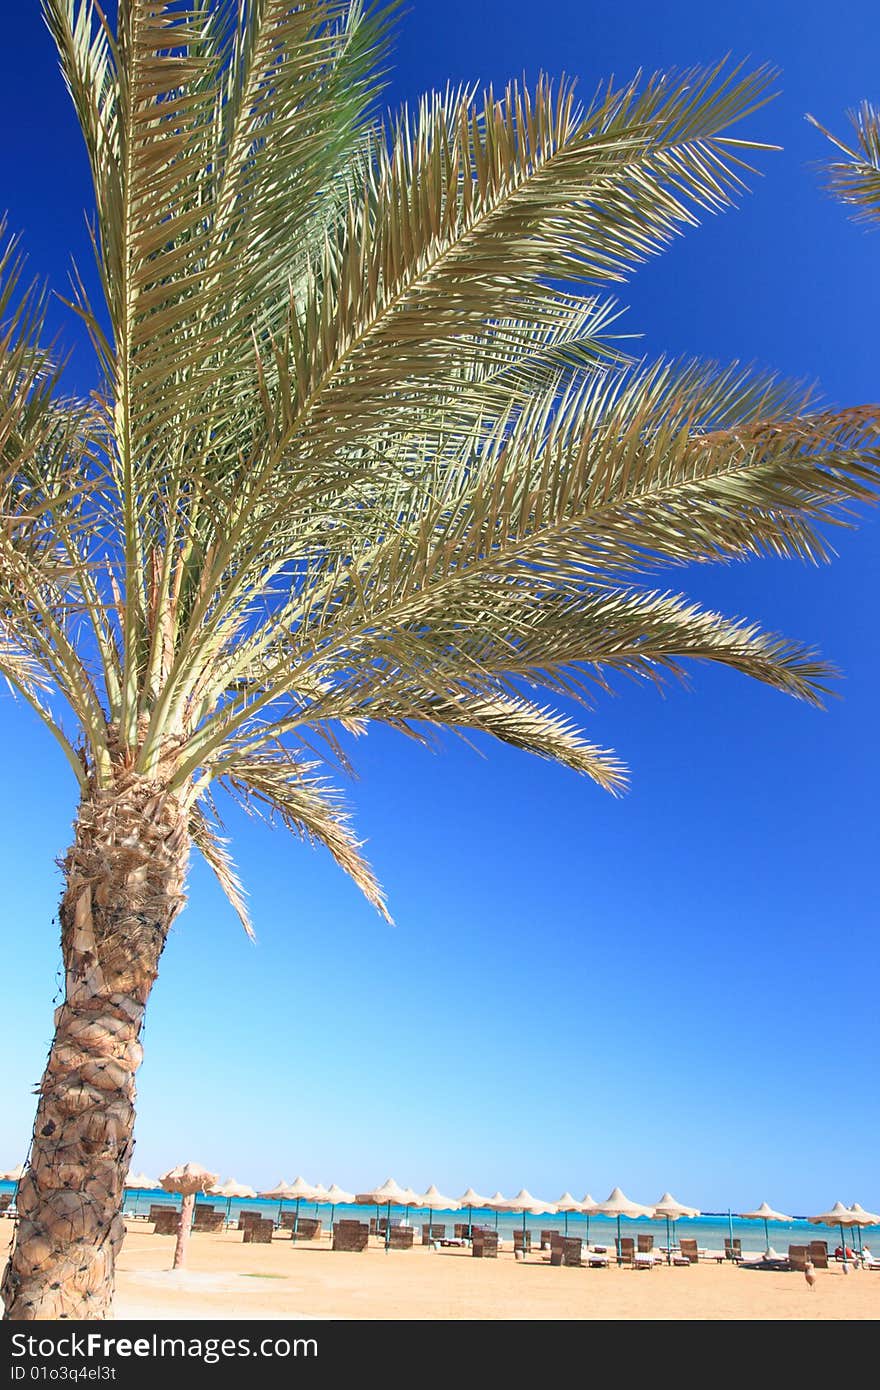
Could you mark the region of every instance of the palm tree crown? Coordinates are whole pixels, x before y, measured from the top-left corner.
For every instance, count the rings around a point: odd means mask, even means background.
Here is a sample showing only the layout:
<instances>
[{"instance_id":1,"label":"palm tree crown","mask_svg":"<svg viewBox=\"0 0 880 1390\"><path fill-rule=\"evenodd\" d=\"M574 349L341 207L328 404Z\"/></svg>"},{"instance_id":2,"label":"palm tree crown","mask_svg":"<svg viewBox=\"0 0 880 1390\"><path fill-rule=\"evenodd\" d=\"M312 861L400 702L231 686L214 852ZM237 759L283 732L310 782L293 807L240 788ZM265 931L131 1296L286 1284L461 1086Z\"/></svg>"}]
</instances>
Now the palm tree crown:
<instances>
[{"instance_id":1,"label":"palm tree crown","mask_svg":"<svg viewBox=\"0 0 880 1390\"><path fill-rule=\"evenodd\" d=\"M812 413L804 391L739 367L630 360L611 331L616 309L601 293L706 211L726 207L741 187L749 145L724 133L765 99L772 74L708 69L603 90L581 105L568 84L442 93L383 125L374 112L390 14L350 0L120 1L113 31L94 0L43 0L88 151L95 191L94 243L104 303L75 293L101 368L101 387L87 404L65 400L40 341L40 302L16 299L12 252L3 259L3 616L0 667L60 741L85 797L113 787L122 769L163 785L185 805L191 834L247 925L246 905L213 808L216 787L325 846L381 911L385 904L325 768L346 759L334 733L377 721L422 738L432 725L483 732L586 773L613 792L625 785L622 764L542 701L541 690L586 700L616 672L658 679L692 658L719 661L804 699L820 701L828 673L813 653L751 624L722 617L647 579L655 568L768 553L817 559L826 553L817 528L877 485L872 411Z\"/></svg>"}]
</instances>

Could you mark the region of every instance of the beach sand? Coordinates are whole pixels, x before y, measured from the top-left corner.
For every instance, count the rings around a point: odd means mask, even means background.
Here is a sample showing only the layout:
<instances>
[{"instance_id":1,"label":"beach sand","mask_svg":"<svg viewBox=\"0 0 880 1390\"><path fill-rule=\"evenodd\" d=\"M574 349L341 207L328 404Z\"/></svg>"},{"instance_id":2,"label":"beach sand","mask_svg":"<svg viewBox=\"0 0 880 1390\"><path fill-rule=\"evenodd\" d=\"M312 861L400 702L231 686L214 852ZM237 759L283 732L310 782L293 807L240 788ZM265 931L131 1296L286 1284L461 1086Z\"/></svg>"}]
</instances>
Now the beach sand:
<instances>
[{"instance_id":1,"label":"beach sand","mask_svg":"<svg viewBox=\"0 0 880 1390\"><path fill-rule=\"evenodd\" d=\"M171 1271L174 1238L154 1235L148 1223L131 1223L118 1265L116 1317L138 1319L319 1319L716 1320L876 1319L880 1314L880 1271L854 1271L846 1276L839 1267L816 1272L816 1287L810 1291L802 1274L742 1270L731 1264L704 1263L687 1267L661 1266L648 1270L551 1267L537 1251L524 1263L515 1260L511 1250L503 1251L497 1260L475 1260L467 1250L421 1248L386 1253L377 1243L363 1253L332 1252L328 1241L299 1244L279 1235L270 1245L242 1244L242 1233L192 1234L186 1271Z\"/></svg>"}]
</instances>

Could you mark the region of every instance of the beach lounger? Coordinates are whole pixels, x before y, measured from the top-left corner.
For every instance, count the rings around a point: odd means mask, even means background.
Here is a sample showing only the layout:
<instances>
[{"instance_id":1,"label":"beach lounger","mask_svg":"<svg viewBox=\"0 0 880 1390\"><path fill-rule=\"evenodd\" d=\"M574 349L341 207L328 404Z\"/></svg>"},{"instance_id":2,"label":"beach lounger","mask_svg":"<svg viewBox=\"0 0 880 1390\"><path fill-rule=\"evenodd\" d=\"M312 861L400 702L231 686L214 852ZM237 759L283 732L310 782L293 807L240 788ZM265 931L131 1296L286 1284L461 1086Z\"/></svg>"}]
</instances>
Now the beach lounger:
<instances>
[{"instance_id":1,"label":"beach lounger","mask_svg":"<svg viewBox=\"0 0 880 1390\"><path fill-rule=\"evenodd\" d=\"M724 1238L724 1250L725 1258L734 1261L739 1261L742 1257L742 1244L740 1238Z\"/></svg>"},{"instance_id":2,"label":"beach lounger","mask_svg":"<svg viewBox=\"0 0 880 1390\"><path fill-rule=\"evenodd\" d=\"M149 1209L148 1216L148 1220L155 1221L157 1213L165 1211L177 1212L177 1208L172 1204L151 1203Z\"/></svg>"},{"instance_id":3,"label":"beach lounger","mask_svg":"<svg viewBox=\"0 0 880 1390\"><path fill-rule=\"evenodd\" d=\"M654 1244L654 1236L651 1234L638 1234L637 1239L637 1253L649 1253L653 1252Z\"/></svg>"},{"instance_id":4,"label":"beach lounger","mask_svg":"<svg viewBox=\"0 0 880 1390\"><path fill-rule=\"evenodd\" d=\"M513 1234L514 1253L519 1250L525 1253L531 1253L531 1231L516 1230Z\"/></svg>"},{"instance_id":5,"label":"beach lounger","mask_svg":"<svg viewBox=\"0 0 880 1390\"><path fill-rule=\"evenodd\" d=\"M699 1258L698 1243L696 1239L682 1238L679 1243L680 1252L682 1257L686 1258L689 1263L694 1264L698 1263Z\"/></svg>"},{"instance_id":6,"label":"beach lounger","mask_svg":"<svg viewBox=\"0 0 880 1390\"><path fill-rule=\"evenodd\" d=\"M789 1245L788 1250L788 1265L791 1270L800 1272L804 1272L809 1253L809 1247L806 1245Z\"/></svg>"},{"instance_id":7,"label":"beach lounger","mask_svg":"<svg viewBox=\"0 0 880 1390\"><path fill-rule=\"evenodd\" d=\"M479 1258L497 1258L499 1243L497 1233L493 1231L481 1231L475 1227L472 1242L472 1256Z\"/></svg>"},{"instance_id":8,"label":"beach lounger","mask_svg":"<svg viewBox=\"0 0 880 1390\"><path fill-rule=\"evenodd\" d=\"M553 1241L558 1238L565 1238L558 1229L547 1229L540 1232L540 1246L541 1250L551 1250L553 1245Z\"/></svg>"},{"instance_id":9,"label":"beach lounger","mask_svg":"<svg viewBox=\"0 0 880 1390\"><path fill-rule=\"evenodd\" d=\"M332 1249L353 1252L360 1252L368 1248L370 1234L370 1226L366 1223L359 1222L353 1219L344 1219L336 1222L333 1228Z\"/></svg>"},{"instance_id":10,"label":"beach lounger","mask_svg":"<svg viewBox=\"0 0 880 1390\"><path fill-rule=\"evenodd\" d=\"M398 1226L392 1225L388 1234L388 1249L413 1249L415 1232L412 1226Z\"/></svg>"},{"instance_id":11,"label":"beach lounger","mask_svg":"<svg viewBox=\"0 0 880 1390\"><path fill-rule=\"evenodd\" d=\"M260 1213L252 1210L240 1210L238 1220L238 1228L243 1231L250 1225L263 1219Z\"/></svg>"},{"instance_id":12,"label":"beach lounger","mask_svg":"<svg viewBox=\"0 0 880 1390\"><path fill-rule=\"evenodd\" d=\"M421 1227L421 1244L426 1245L431 1244L445 1237L446 1229L445 1224L429 1223L424 1223Z\"/></svg>"},{"instance_id":13,"label":"beach lounger","mask_svg":"<svg viewBox=\"0 0 880 1390\"><path fill-rule=\"evenodd\" d=\"M0 1194L0 1213L4 1213L9 1208L12 1203L14 1194L12 1193Z\"/></svg>"},{"instance_id":14,"label":"beach lounger","mask_svg":"<svg viewBox=\"0 0 880 1390\"><path fill-rule=\"evenodd\" d=\"M589 1247L582 1253L582 1263L592 1268L608 1268L610 1258L606 1249L590 1249Z\"/></svg>"},{"instance_id":15,"label":"beach lounger","mask_svg":"<svg viewBox=\"0 0 880 1390\"><path fill-rule=\"evenodd\" d=\"M192 1230L196 1233L216 1233L222 1231L225 1225L225 1218L223 1212L212 1212L193 1223Z\"/></svg>"},{"instance_id":16,"label":"beach lounger","mask_svg":"<svg viewBox=\"0 0 880 1390\"><path fill-rule=\"evenodd\" d=\"M300 1218L295 1229L291 1226L291 1240L299 1242L317 1240L321 1238L323 1223L321 1219L315 1218Z\"/></svg>"},{"instance_id":17,"label":"beach lounger","mask_svg":"<svg viewBox=\"0 0 880 1390\"><path fill-rule=\"evenodd\" d=\"M554 1232L550 1245L550 1265L557 1266L581 1267L583 1262L583 1249L581 1237L566 1237Z\"/></svg>"},{"instance_id":18,"label":"beach lounger","mask_svg":"<svg viewBox=\"0 0 880 1390\"><path fill-rule=\"evenodd\" d=\"M828 1246L826 1241L816 1240L809 1243L809 1257L811 1261L816 1269L826 1269L829 1267L828 1260Z\"/></svg>"},{"instance_id":19,"label":"beach lounger","mask_svg":"<svg viewBox=\"0 0 880 1390\"><path fill-rule=\"evenodd\" d=\"M274 1231L274 1221L270 1219L258 1219L247 1224L243 1231L243 1243L271 1243Z\"/></svg>"},{"instance_id":20,"label":"beach lounger","mask_svg":"<svg viewBox=\"0 0 880 1390\"><path fill-rule=\"evenodd\" d=\"M175 1208L164 1208L156 1211L154 1218L154 1234L165 1235L176 1235L178 1230L180 1221L180 1214Z\"/></svg>"}]
</instances>

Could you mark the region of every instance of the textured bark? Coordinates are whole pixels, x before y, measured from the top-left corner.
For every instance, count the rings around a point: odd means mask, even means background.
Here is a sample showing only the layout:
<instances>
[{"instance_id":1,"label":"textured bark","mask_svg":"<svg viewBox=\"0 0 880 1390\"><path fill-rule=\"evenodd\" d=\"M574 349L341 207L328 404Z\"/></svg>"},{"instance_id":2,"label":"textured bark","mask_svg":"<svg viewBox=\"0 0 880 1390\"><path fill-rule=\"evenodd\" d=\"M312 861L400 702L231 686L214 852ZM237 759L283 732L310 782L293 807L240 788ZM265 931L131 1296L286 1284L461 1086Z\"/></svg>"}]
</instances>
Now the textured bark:
<instances>
[{"instance_id":1,"label":"textured bark","mask_svg":"<svg viewBox=\"0 0 880 1390\"><path fill-rule=\"evenodd\" d=\"M172 1268L176 1269L184 1267L192 1225L196 1198L194 1192L183 1197Z\"/></svg>"},{"instance_id":2,"label":"textured bark","mask_svg":"<svg viewBox=\"0 0 880 1390\"><path fill-rule=\"evenodd\" d=\"M66 1002L55 1012L56 1034L41 1084L31 1154L17 1194L18 1224L2 1287L7 1319L103 1319L110 1315L116 1257L124 1236L122 1212L125 1179L132 1156L135 1094L134 1075L143 1055L139 1039L146 1004L169 929L182 905L189 842L186 817L178 801L158 784L127 773L112 791L97 791L80 804L74 842L64 862L66 884L60 911Z\"/></svg>"}]
</instances>

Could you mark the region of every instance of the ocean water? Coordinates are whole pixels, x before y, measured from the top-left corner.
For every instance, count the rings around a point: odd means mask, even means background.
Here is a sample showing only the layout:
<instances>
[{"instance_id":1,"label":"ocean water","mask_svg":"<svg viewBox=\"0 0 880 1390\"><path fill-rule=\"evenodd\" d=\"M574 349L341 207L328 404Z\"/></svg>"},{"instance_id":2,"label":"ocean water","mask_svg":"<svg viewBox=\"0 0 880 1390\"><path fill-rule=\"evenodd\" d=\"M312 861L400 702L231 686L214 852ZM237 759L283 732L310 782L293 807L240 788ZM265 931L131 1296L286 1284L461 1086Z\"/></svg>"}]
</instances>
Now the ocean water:
<instances>
[{"instance_id":1,"label":"ocean water","mask_svg":"<svg viewBox=\"0 0 880 1390\"><path fill-rule=\"evenodd\" d=\"M723 1214L680 1220L675 1227L676 1238L696 1238L701 1248L723 1250L724 1240L731 1234L742 1241L742 1252L761 1253L766 1247L764 1223ZM769 1222L770 1245L781 1254L785 1254L789 1244L806 1244L815 1239L827 1240L830 1254L840 1242L840 1229L812 1225L802 1218L787 1223ZM617 1219L595 1216L568 1215L568 1234L590 1240L590 1244L614 1246L617 1233ZM404 1217L418 1228L424 1223L444 1224L450 1237L455 1223L468 1221L468 1211L430 1213L417 1208L403 1209L392 1207L392 1221ZM522 1216L474 1208L473 1223L496 1228L510 1242L514 1231L523 1229ZM159 1189L147 1192L126 1191L125 1211L129 1213L146 1215L152 1202L179 1205L180 1199ZM621 1236L653 1233L655 1248L666 1244L665 1220L621 1219ZM256 1211L265 1217L279 1218L279 1202L262 1199L233 1199L229 1212L235 1221L240 1210ZM543 1229L565 1231L565 1215L526 1216L526 1225L536 1243ZM334 1219L352 1218L363 1221L386 1212L385 1208L337 1205ZM326 1224L330 1217L330 1207L301 1201L299 1215L321 1217ZM865 1229L861 1240L880 1255L880 1227ZM858 1250L860 1232L847 1230L847 1244ZM0 1183L0 1192L15 1190L12 1183ZM283 1202L283 1212L293 1212L294 1202ZM223 1198L204 1198L219 1209Z\"/></svg>"}]
</instances>

